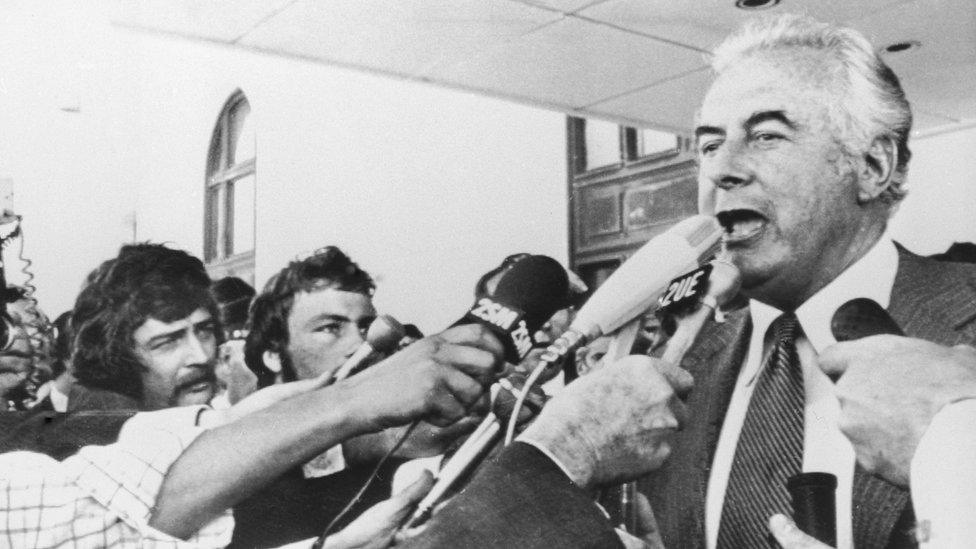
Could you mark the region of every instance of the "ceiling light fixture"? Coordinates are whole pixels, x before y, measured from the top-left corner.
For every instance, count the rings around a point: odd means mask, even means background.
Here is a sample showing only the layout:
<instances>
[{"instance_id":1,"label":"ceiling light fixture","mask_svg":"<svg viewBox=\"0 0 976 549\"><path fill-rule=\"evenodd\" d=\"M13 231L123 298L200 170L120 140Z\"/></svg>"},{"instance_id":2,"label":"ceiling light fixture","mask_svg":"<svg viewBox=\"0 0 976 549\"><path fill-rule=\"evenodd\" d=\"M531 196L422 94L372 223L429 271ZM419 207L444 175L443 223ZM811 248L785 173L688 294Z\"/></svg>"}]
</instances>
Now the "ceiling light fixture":
<instances>
[{"instance_id":1,"label":"ceiling light fixture","mask_svg":"<svg viewBox=\"0 0 976 549\"><path fill-rule=\"evenodd\" d=\"M781 0L736 0L735 5L737 8L745 10L758 10L771 8L779 4Z\"/></svg>"},{"instance_id":2,"label":"ceiling light fixture","mask_svg":"<svg viewBox=\"0 0 976 549\"><path fill-rule=\"evenodd\" d=\"M905 41L893 43L885 47L884 51L888 53L900 53L919 48L921 46L920 42L913 40L908 40L910 41Z\"/></svg>"}]
</instances>

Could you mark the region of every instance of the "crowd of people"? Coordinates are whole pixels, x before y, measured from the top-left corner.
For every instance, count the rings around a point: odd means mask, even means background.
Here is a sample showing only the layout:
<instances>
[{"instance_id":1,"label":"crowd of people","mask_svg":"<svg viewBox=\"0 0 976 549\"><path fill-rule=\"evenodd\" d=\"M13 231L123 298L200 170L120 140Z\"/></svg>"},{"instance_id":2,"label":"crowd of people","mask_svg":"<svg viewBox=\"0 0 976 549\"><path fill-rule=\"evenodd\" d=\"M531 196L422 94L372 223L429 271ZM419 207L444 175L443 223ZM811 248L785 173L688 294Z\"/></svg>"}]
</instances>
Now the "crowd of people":
<instances>
[{"instance_id":1,"label":"crowd of people","mask_svg":"<svg viewBox=\"0 0 976 549\"><path fill-rule=\"evenodd\" d=\"M578 352L567 386L551 397L513 443L499 450L421 527L400 528L433 483L429 473L394 492L390 479L404 461L449 453L480 423L497 380L527 365L505 364L503 344L494 332L480 324L457 325L425 338L414 328L394 352L344 380L333 375L363 343L376 314L374 279L335 245L286 264L258 293L240 278L210 279L202 261L181 250L153 243L128 244L88 275L72 309L50 323L28 291L9 287L3 299L10 338L0 355L0 392L11 411L0 413L0 545L23 547L77 546L270 547L316 538L332 522L325 547L771 547L826 547L794 525L787 480L802 472L826 472L837 478L834 547L969 547L976 536L976 466L976 265L914 255L891 239L886 226L906 194L912 112L897 77L860 33L794 15L752 20L713 52L715 76L696 119L700 213L715 216L724 230L721 255L742 273L741 295L718 322L708 322L678 365L659 358L681 318L650 315L638 352L605 366L606 338ZM904 333L838 343L830 329L834 310L855 297L879 303ZM623 532L594 501L597 490L638 479L637 527ZM539 346L558 337L584 287L577 280ZM476 284L476 296L491 296L499 277L526 253L504 260Z\"/></svg>"}]
</instances>

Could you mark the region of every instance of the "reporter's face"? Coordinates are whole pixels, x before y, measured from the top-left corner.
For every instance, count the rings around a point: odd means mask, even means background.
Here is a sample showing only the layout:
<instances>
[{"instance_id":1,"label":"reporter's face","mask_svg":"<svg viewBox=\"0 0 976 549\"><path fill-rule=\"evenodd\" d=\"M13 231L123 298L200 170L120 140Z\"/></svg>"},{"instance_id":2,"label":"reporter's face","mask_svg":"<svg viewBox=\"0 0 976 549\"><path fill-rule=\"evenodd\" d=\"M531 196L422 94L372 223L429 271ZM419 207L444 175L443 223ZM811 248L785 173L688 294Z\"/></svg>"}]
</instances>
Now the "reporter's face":
<instances>
[{"instance_id":1,"label":"reporter's face","mask_svg":"<svg viewBox=\"0 0 976 549\"><path fill-rule=\"evenodd\" d=\"M339 368L364 341L366 331L377 315L370 297L360 293L326 288L296 294L288 319L289 340L286 351L298 379L310 379Z\"/></svg>"},{"instance_id":2,"label":"reporter's face","mask_svg":"<svg viewBox=\"0 0 976 549\"><path fill-rule=\"evenodd\" d=\"M9 347L0 351L0 398L12 390L23 384L33 369L34 359L34 351L29 339L22 326L16 324L11 327L13 339Z\"/></svg>"},{"instance_id":3,"label":"reporter's face","mask_svg":"<svg viewBox=\"0 0 976 549\"><path fill-rule=\"evenodd\" d=\"M133 334L136 355L142 363L143 407L148 410L208 403L216 392L215 364L217 345L215 321L207 310L200 308L185 318L172 322L165 322L152 318L147 319Z\"/></svg>"}]
</instances>

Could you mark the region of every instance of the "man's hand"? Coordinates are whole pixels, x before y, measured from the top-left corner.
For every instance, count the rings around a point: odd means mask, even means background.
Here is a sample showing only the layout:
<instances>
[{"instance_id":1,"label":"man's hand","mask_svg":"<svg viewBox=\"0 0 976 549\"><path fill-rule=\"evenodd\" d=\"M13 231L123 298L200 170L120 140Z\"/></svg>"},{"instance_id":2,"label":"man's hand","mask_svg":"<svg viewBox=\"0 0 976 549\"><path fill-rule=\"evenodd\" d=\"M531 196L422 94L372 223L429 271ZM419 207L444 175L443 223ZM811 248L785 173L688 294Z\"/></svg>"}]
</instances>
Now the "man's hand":
<instances>
[{"instance_id":1,"label":"man's hand","mask_svg":"<svg viewBox=\"0 0 976 549\"><path fill-rule=\"evenodd\" d=\"M390 546L399 527L416 505L430 489L434 483L432 475L425 470L420 478L390 499L379 503L364 512L344 529L326 539L323 549L381 549Z\"/></svg>"},{"instance_id":2,"label":"man's hand","mask_svg":"<svg viewBox=\"0 0 976 549\"><path fill-rule=\"evenodd\" d=\"M547 404L536 421L525 430L520 439L530 441L546 449L561 462L575 482L583 488L590 488L635 478L660 467L669 454L672 435L680 426L685 413L683 404L677 397L691 389L692 379L687 372L660 360L644 356L631 355L612 365L575 380Z\"/></svg>"},{"instance_id":3,"label":"man's hand","mask_svg":"<svg viewBox=\"0 0 976 549\"><path fill-rule=\"evenodd\" d=\"M777 514L770 517L768 525L770 530L783 549L833 549L827 545L806 534L798 528L792 520L781 514Z\"/></svg>"},{"instance_id":4,"label":"man's hand","mask_svg":"<svg viewBox=\"0 0 976 549\"><path fill-rule=\"evenodd\" d=\"M898 485L908 486L911 460L923 435L934 417L945 405L967 398L976 398L976 350L968 346L946 347L922 340L895 336L882 335L834 345L826 349L819 357L820 366L828 375L841 376L837 383L837 395L841 405L840 429L852 442L859 462L868 470Z\"/></svg>"},{"instance_id":5,"label":"man's hand","mask_svg":"<svg viewBox=\"0 0 976 549\"><path fill-rule=\"evenodd\" d=\"M485 328L475 324L455 327L417 342L366 370L334 385L350 398L353 404L354 418L377 430L406 423L413 419L421 419L437 426L447 426L466 416L468 410L479 400L501 370L503 349L501 343Z\"/></svg>"}]
</instances>

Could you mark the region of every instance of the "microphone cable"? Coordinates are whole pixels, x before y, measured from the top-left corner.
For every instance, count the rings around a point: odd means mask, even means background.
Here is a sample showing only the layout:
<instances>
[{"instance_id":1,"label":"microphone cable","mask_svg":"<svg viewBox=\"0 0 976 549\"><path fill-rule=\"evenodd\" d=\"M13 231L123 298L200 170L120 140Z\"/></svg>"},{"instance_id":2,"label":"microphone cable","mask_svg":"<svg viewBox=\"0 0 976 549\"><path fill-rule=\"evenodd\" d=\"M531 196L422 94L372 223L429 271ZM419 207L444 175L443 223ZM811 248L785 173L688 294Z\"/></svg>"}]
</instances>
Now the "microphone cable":
<instances>
[{"instance_id":1,"label":"microphone cable","mask_svg":"<svg viewBox=\"0 0 976 549\"><path fill-rule=\"evenodd\" d=\"M406 430L399 438L392 448L380 459L369 476L359 490L341 511L332 519L312 545L310 549L322 549L327 537L332 534L335 527L351 510L362 498L366 491L376 478L382 468L397 450L398 451L422 420L418 419L412 422Z\"/></svg>"}]
</instances>

